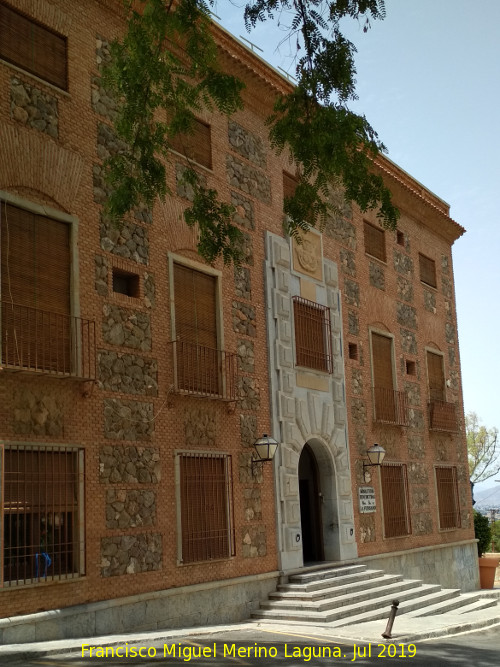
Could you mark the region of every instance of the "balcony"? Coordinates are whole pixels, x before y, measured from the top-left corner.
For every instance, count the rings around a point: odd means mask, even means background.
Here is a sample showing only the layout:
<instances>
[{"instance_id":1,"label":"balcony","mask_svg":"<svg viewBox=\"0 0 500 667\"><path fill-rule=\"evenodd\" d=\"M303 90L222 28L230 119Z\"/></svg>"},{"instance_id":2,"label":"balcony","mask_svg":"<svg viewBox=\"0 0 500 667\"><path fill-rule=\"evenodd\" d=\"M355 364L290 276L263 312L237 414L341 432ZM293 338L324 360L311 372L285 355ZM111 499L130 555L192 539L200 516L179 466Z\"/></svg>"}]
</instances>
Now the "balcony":
<instances>
[{"instance_id":1,"label":"balcony","mask_svg":"<svg viewBox=\"0 0 500 667\"><path fill-rule=\"evenodd\" d=\"M409 421L407 399L406 392L393 390L377 387L373 387L374 407L374 421L384 423L402 426L409 426Z\"/></svg>"},{"instance_id":2,"label":"balcony","mask_svg":"<svg viewBox=\"0 0 500 667\"><path fill-rule=\"evenodd\" d=\"M431 430L448 432L458 432L458 423L456 405L445 401L437 400L431 400L428 405L429 417L429 427Z\"/></svg>"},{"instance_id":3,"label":"balcony","mask_svg":"<svg viewBox=\"0 0 500 667\"><path fill-rule=\"evenodd\" d=\"M195 344L177 340L172 342L173 348L175 376L174 390L179 393L205 398L209 398L230 401L236 401L236 354Z\"/></svg>"},{"instance_id":4,"label":"balcony","mask_svg":"<svg viewBox=\"0 0 500 667\"><path fill-rule=\"evenodd\" d=\"M78 317L69 316L3 301L1 307L0 369L7 371L34 373L59 377L70 377L86 381L96 379L96 355L95 322Z\"/></svg>"}]
</instances>

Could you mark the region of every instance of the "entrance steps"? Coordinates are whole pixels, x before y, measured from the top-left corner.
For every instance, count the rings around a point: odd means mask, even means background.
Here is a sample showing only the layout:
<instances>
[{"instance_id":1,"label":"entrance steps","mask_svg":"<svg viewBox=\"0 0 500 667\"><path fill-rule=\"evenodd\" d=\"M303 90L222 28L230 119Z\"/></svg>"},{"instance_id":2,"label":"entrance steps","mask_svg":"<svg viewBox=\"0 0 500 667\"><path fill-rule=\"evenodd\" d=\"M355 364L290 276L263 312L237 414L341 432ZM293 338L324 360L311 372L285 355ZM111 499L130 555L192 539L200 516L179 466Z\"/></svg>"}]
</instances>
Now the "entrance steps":
<instances>
[{"instance_id":1,"label":"entrance steps","mask_svg":"<svg viewBox=\"0 0 500 667\"><path fill-rule=\"evenodd\" d=\"M283 622L294 625L327 625L331 627L338 627L387 618L394 598L400 601L398 615L407 614L412 617L426 616L452 612L462 614L497 605L497 598L482 598L480 593L461 595L459 589L443 589L438 585L426 584L419 580L408 580L397 574L387 574L381 570L370 569L364 565L348 565L332 567L291 575L288 583L279 585L277 591L269 595L269 599L260 605L260 609L252 613L252 617L262 622Z\"/></svg>"}]
</instances>

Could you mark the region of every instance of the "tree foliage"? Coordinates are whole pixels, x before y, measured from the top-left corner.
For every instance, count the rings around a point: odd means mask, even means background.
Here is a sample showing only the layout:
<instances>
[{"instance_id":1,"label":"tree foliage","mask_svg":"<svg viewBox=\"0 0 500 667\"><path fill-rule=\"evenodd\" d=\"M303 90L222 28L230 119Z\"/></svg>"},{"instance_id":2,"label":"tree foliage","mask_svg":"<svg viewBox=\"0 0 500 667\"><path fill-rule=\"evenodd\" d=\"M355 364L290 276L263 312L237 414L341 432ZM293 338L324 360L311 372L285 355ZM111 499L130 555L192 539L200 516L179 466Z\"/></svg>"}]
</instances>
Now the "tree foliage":
<instances>
[{"instance_id":1,"label":"tree foliage","mask_svg":"<svg viewBox=\"0 0 500 667\"><path fill-rule=\"evenodd\" d=\"M288 36L296 45L296 85L293 91L277 98L272 115L267 120L271 145L277 152L286 151L296 168L299 184L294 195L285 201L287 229L291 236L323 222L334 205L329 194L329 186L343 186L347 200L354 200L363 211L377 207L383 225L394 229L399 215L381 178L371 168L373 159L385 148L364 116L357 115L348 108L348 102L355 99L355 46L341 33L340 22L347 17L364 21L364 31L370 27L370 20L383 19L385 14L384 0L250 0L243 11L248 29L263 21L273 21L278 15L281 27L288 20ZM120 104L114 130L129 148L110 157L105 166L111 193L106 206L108 215L120 221L127 212L142 204L152 207L156 197L163 199L169 194L165 167L173 137L189 133L196 115L203 109L230 115L243 106L241 95L244 83L219 68L216 45L209 26L211 0L143 0L124 0L128 28L123 39L112 43L112 59L104 74L105 84ZM216 191L205 188L192 163L185 174L194 190L194 203L184 214L188 225L198 224L200 229L199 253L210 263L222 255L225 262L240 260L241 233L232 223L233 208L219 200ZM132 4L141 7L138 13Z\"/></svg>"},{"instance_id":2,"label":"tree foliage","mask_svg":"<svg viewBox=\"0 0 500 667\"><path fill-rule=\"evenodd\" d=\"M478 541L477 546L478 552L478 556L481 557L487 552L490 547L492 534L488 518L480 513L476 510L474 510L474 524L475 536Z\"/></svg>"},{"instance_id":3,"label":"tree foliage","mask_svg":"<svg viewBox=\"0 0 500 667\"><path fill-rule=\"evenodd\" d=\"M465 422L467 443L470 480L475 483L482 482L496 475L500 470L500 450L498 440L498 429L494 427L489 429L484 426L475 412L468 412L465 417Z\"/></svg>"}]
</instances>

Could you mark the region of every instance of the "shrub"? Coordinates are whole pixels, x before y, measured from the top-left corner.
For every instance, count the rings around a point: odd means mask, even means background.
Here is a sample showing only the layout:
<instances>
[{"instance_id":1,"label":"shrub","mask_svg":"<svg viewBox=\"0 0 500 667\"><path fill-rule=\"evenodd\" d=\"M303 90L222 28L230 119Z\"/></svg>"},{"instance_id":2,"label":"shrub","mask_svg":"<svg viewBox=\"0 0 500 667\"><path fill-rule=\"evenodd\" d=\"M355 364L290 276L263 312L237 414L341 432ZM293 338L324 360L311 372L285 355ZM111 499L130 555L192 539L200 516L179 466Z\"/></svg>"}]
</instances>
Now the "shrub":
<instances>
[{"instance_id":1,"label":"shrub","mask_svg":"<svg viewBox=\"0 0 500 667\"><path fill-rule=\"evenodd\" d=\"M491 541L491 530L488 518L474 509L474 524L475 536L478 541L477 545L478 551L478 556L481 557L489 549Z\"/></svg>"}]
</instances>

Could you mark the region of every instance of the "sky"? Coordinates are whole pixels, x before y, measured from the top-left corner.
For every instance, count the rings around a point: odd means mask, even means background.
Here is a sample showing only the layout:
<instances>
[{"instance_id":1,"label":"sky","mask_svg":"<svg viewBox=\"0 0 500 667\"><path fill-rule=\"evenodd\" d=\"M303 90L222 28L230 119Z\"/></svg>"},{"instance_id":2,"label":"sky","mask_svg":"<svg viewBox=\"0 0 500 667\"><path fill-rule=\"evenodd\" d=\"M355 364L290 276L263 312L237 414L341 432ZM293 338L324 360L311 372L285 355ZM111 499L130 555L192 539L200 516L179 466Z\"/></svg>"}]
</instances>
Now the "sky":
<instances>
[{"instance_id":1,"label":"sky","mask_svg":"<svg viewBox=\"0 0 500 667\"><path fill-rule=\"evenodd\" d=\"M452 246L465 412L475 411L487 427L500 427L500 356L496 348L500 323L500 237L498 197L500 193L500 133L497 123L500 113L500 0L386 0L386 19L373 22L371 29L364 34L361 24L351 20L344 23L345 34L356 46L357 92L359 100L350 106L355 112L364 113L388 149L388 157L450 205L450 216L468 231ZM289 44L285 43L276 49L284 34L277 27L261 26L248 35L236 4L220 0L214 11L222 17L221 24L236 37L243 36L265 51L257 53L272 65L294 73ZM481 489L496 486L493 478L477 487Z\"/></svg>"}]
</instances>

